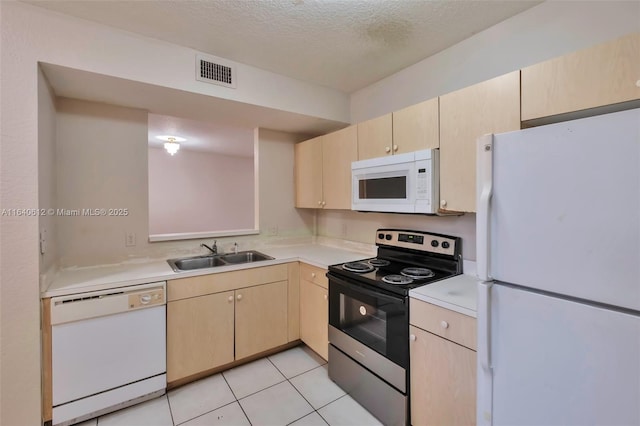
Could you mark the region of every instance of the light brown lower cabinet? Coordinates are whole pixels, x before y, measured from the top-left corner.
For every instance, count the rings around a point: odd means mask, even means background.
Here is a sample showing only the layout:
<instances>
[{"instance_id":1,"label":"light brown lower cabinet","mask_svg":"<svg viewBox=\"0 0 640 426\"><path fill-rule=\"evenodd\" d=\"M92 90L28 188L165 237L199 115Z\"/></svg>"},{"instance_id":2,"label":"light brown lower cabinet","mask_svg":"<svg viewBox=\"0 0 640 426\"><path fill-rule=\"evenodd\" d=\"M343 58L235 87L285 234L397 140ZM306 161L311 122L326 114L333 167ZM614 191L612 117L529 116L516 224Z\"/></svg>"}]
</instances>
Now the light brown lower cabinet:
<instances>
[{"instance_id":1,"label":"light brown lower cabinet","mask_svg":"<svg viewBox=\"0 0 640 426\"><path fill-rule=\"evenodd\" d=\"M241 359L287 343L287 281L278 282L235 290L235 359Z\"/></svg>"},{"instance_id":2,"label":"light brown lower cabinet","mask_svg":"<svg viewBox=\"0 0 640 426\"><path fill-rule=\"evenodd\" d=\"M297 283L288 283L288 265L276 265L258 268L172 280L168 281L167 326L167 382L172 383L260 353L288 343L290 328L297 327L297 312L293 312L294 325L289 324L289 306L297 301L297 291L290 295L291 290L297 290Z\"/></svg>"},{"instance_id":3,"label":"light brown lower cabinet","mask_svg":"<svg viewBox=\"0 0 640 426\"><path fill-rule=\"evenodd\" d=\"M410 332L412 339L410 343L411 375L411 423L415 426L436 425L440 426L459 425L476 425L476 352L466 347L430 333L414 326L410 326Z\"/></svg>"},{"instance_id":4,"label":"light brown lower cabinet","mask_svg":"<svg viewBox=\"0 0 640 426\"><path fill-rule=\"evenodd\" d=\"M171 382L234 361L234 291L212 294L175 301L167 304L167 381Z\"/></svg>"},{"instance_id":5,"label":"light brown lower cabinet","mask_svg":"<svg viewBox=\"0 0 640 426\"><path fill-rule=\"evenodd\" d=\"M324 359L328 360L328 290L319 285L304 279L300 279L300 334L301 340Z\"/></svg>"}]
</instances>

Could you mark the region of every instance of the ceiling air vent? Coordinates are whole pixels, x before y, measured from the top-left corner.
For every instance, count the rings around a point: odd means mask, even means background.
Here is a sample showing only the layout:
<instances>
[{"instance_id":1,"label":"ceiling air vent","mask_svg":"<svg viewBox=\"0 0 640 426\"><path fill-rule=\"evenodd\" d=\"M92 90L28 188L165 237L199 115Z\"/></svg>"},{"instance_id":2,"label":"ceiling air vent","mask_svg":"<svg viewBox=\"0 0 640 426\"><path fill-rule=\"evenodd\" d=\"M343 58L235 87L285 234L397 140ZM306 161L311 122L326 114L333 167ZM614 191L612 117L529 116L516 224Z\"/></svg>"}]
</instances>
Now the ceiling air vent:
<instances>
[{"instance_id":1,"label":"ceiling air vent","mask_svg":"<svg viewBox=\"0 0 640 426\"><path fill-rule=\"evenodd\" d=\"M196 55L196 80L232 88L236 88L236 76L235 65L232 63L213 56L199 55Z\"/></svg>"}]
</instances>

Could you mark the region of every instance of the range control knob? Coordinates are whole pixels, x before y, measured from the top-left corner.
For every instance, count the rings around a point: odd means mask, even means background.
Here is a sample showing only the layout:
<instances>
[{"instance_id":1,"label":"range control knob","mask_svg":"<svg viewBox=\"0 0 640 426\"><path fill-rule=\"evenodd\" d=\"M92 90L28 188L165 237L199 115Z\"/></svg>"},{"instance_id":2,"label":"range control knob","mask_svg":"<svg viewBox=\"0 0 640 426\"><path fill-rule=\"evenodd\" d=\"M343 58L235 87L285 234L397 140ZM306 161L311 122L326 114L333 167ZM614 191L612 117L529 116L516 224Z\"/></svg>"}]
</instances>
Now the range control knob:
<instances>
[{"instance_id":1,"label":"range control knob","mask_svg":"<svg viewBox=\"0 0 640 426\"><path fill-rule=\"evenodd\" d=\"M390 240L392 239L392 235L390 234L386 234L385 237L386 240Z\"/></svg>"},{"instance_id":2,"label":"range control knob","mask_svg":"<svg viewBox=\"0 0 640 426\"><path fill-rule=\"evenodd\" d=\"M378 235L378 239L384 239L384 235L383 233L379 233Z\"/></svg>"},{"instance_id":3,"label":"range control knob","mask_svg":"<svg viewBox=\"0 0 640 426\"><path fill-rule=\"evenodd\" d=\"M431 246L435 248L436 247L438 247L439 243L437 240L432 240L431 242Z\"/></svg>"},{"instance_id":4,"label":"range control knob","mask_svg":"<svg viewBox=\"0 0 640 426\"><path fill-rule=\"evenodd\" d=\"M446 241L443 241L441 245L442 248L447 249L450 247L450 243Z\"/></svg>"}]
</instances>

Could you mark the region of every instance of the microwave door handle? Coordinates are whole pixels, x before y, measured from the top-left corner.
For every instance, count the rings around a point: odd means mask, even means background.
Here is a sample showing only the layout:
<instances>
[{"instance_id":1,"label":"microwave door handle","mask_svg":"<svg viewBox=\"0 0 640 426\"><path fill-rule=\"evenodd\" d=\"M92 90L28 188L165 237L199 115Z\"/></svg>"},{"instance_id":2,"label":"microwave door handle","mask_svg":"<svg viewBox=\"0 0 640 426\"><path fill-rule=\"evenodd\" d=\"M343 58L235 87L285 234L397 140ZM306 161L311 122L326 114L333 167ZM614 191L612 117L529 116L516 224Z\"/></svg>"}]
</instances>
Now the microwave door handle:
<instances>
[{"instance_id":1,"label":"microwave door handle","mask_svg":"<svg viewBox=\"0 0 640 426\"><path fill-rule=\"evenodd\" d=\"M404 304L404 298L400 297L395 297L382 293L377 292L362 288L363 287L353 285L333 275L328 275L330 286L332 281L345 288L349 291L362 294L378 299L396 303L400 302Z\"/></svg>"}]
</instances>

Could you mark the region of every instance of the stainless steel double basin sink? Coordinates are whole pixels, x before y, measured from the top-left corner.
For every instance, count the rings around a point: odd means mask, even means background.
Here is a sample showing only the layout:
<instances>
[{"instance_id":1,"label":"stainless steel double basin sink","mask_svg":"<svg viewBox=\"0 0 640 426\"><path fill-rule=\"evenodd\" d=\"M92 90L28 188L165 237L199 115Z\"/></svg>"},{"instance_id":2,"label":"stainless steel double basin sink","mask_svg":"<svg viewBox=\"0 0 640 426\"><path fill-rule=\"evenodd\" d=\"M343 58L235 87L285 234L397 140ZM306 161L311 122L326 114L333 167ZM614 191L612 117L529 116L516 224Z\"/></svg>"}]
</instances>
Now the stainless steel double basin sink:
<instances>
[{"instance_id":1,"label":"stainless steel double basin sink","mask_svg":"<svg viewBox=\"0 0 640 426\"><path fill-rule=\"evenodd\" d=\"M229 254L207 255L166 260L175 272L179 272L223 266L250 263L268 260L272 260L273 258L257 251L252 250Z\"/></svg>"}]
</instances>

